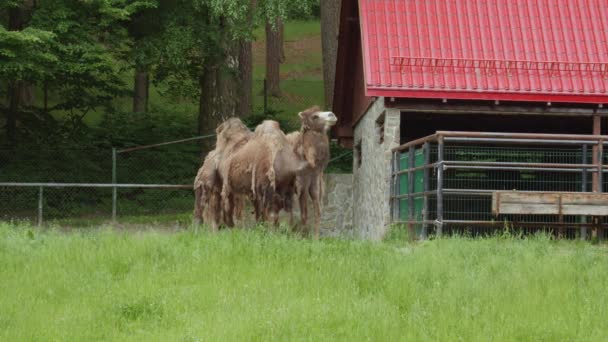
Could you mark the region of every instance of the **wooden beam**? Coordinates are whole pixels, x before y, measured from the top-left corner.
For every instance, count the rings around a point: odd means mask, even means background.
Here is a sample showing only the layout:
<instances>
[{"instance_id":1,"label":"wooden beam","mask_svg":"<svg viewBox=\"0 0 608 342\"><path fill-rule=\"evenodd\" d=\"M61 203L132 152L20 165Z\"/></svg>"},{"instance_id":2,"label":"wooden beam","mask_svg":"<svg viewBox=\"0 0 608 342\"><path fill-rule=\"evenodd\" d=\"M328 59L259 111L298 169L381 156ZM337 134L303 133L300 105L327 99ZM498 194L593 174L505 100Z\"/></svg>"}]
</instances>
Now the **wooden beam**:
<instances>
[{"instance_id":1,"label":"wooden beam","mask_svg":"<svg viewBox=\"0 0 608 342\"><path fill-rule=\"evenodd\" d=\"M595 115L604 116L608 116L608 109L602 109L580 106L553 106L549 107L545 106L535 105L507 104L503 102L499 105L472 103L468 103L464 102L455 104L451 103L413 102L398 98L393 102L387 100L386 107L395 108L406 112L419 113L462 114L482 114L505 115L540 115L563 116L586 116L590 117Z\"/></svg>"},{"instance_id":2,"label":"wooden beam","mask_svg":"<svg viewBox=\"0 0 608 342\"><path fill-rule=\"evenodd\" d=\"M495 191L492 197L492 211L494 215L504 214L539 215L569 215L592 216L608 216L608 194L590 193L545 192Z\"/></svg>"}]
</instances>

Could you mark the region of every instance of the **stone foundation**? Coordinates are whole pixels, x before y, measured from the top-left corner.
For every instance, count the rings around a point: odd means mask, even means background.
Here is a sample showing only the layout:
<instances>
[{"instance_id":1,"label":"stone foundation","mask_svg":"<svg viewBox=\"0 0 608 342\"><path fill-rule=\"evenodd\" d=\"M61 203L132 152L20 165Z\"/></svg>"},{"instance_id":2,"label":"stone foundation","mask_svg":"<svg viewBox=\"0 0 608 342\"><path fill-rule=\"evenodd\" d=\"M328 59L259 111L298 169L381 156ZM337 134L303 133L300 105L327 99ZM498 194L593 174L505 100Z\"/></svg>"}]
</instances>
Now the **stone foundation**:
<instances>
[{"instance_id":1,"label":"stone foundation","mask_svg":"<svg viewBox=\"0 0 608 342\"><path fill-rule=\"evenodd\" d=\"M365 115L355 126L354 137L353 195L353 222L354 236L365 239L380 240L386 232L390 221L390 193L391 149L399 146L400 132L400 110L384 107L385 98L378 98L370 107Z\"/></svg>"},{"instance_id":2,"label":"stone foundation","mask_svg":"<svg viewBox=\"0 0 608 342\"><path fill-rule=\"evenodd\" d=\"M321 231L321 236L334 236L349 237L353 236L353 174L325 174L325 189L322 206Z\"/></svg>"}]
</instances>

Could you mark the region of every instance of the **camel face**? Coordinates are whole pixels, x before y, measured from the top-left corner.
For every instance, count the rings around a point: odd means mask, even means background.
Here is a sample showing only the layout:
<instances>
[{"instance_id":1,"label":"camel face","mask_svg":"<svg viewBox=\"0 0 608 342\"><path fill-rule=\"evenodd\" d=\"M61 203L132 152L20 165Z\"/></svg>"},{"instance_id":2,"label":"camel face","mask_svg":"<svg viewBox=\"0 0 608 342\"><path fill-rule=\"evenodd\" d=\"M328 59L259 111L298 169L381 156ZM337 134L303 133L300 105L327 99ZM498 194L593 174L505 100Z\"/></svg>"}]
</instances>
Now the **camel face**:
<instances>
[{"instance_id":1,"label":"camel face","mask_svg":"<svg viewBox=\"0 0 608 342\"><path fill-rule=\"evenodd\" d=\"M318 107L316 106L303 111L298 114L301 119L303 126L311 130L322 132L326 132L333 126L337 123L337 119L336 115L332 112L328 111L320 111Z\"/></svg>"},{"instance_id":2,"label":"camel face","mask_svg":"<svg viewBox=\"0 0 608 342\"><path fill-rule=\"evenodd\" d=\"M325 112L319 112L318 114L320 119L324 121L325 125L324 126L324 130L327 131L333 126L337 123L337 119L336 115L332 112L331 111L327 111Z\"/></svg>"}]
</instances>

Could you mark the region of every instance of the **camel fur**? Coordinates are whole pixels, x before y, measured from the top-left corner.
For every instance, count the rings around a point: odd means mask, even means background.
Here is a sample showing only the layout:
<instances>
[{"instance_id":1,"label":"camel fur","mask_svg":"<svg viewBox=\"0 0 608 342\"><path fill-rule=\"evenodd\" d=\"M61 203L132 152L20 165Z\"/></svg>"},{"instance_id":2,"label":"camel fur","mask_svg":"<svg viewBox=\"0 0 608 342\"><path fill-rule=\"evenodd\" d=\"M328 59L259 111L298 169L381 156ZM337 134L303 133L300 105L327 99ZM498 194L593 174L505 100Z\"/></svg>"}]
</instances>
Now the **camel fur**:
<instances>
[{"instance_id":1,"label":"camel fur","mask_svg":"<svg viewBox=\"0 0 608 342\"><path fill-rule=\"evenodd\" d=\"M208 153L201 168L199 169L194 182L195 201L194 216L194 223L199 224L202 220L207 223L211 224L212 230L216 231L221 223L226 220L226 216L222 209L221 202L221 195L222 183L218 169L221 160L245 144L253 135L247 127L237 118L231 118L219 125L216 130L216 148ZM232 214L238 219L242 218L242 212L244 204L244 198L238 197L234 199L235 208ZM231 221L235 218L231 216Z\"/></svg>"},{"instance_id":2,"label":"camel fur","mask_svg":"<svg viewBox=\"0 0 608 342\"><path fill-rule=\"evenodd\" d=\"M257 220L267 219L269 213L274 214L274 224L278 223L277 201L287 198L294 187L296 173L305 167L306 163L301 162L292 151L284 134L276 121L266 120L257 127L253 137L240 149L221 161L219 170L223 183L221 194L223 209L226 213L231 213L234 209L234 197L239 195L250 197L254 206L255 214ZM227 226L234 223L227 222Z\"/></svg>"},{"instance_id":3,"label":"camel fur","mask_svg":"<svg viewBox=\"0 0 608 342\"><path fill-rule=\"evenodd\" d=\"M314 106L298 114L301 121L301 128L299 132L290 133L286 137L292 149L300 159L307 162L307 167L297 175L296 184L296 191L300 209L301 221L303 225L307 225L307 218L308 210L307 203L309 196L312 201L314 209L314 236L317 240L319 236L321 209L321 201L324 189L323 177L324 171L329 162L330 156L328 132L331 127L336 124L337 120L336 116L331 112L321 112L318 106Z\"/></svg>"}]
</instances>

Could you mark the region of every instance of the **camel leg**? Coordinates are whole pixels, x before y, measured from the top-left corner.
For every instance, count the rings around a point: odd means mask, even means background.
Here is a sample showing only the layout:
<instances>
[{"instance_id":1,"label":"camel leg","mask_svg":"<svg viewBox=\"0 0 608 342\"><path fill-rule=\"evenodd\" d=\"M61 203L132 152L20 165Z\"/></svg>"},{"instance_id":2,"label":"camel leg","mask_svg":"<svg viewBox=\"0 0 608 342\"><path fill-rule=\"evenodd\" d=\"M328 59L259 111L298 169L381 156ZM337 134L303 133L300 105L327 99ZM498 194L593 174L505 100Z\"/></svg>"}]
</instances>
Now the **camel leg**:
<instances>
[{"instance_id":1,"label":"camel leg","mask_svg":"<svg viewBox=\"0 0 608 342\"><path fill-rule=\"evenodd\" d=\"M294 223L293 210L293 195L294 194L290 193L285 196L285 211L288 212L289 218L289 223L290 227L293 227Z\"/></svg>"},{"instance_id":2,"label":"camel leg","mask_svg":"<svg viewBox=\"0 0 608 342\"><path fill-rule=\"evenodd\" d=\"M234 225L233 217L234 205L234 199L232 194L226 194L223 199L223 215L224 223L229 227L233 227Z\"/></svg>"},{"instance_id":3,"label":"camel leg","mask_svg":"<svg viewBox=\"0 0 608 342\"><path fill-rule=\"evenodd\" d=\"M314 211L314 239L317 240L319 239L320 221L321 212L320 203L319 183L318 182L311 184L310 195L313 203Z\"/></svg>"},{"instance_id":4,"label":"camel leg","mask_svg":"<svg viewBox=\"0 0 608 342\"><path fill-rule=\"evenodd\" d=\"M200 225L202 218L203 207L202 206L202 188L200 187L195 189L195 200L194 207L193 220L193 224L196 226Z\"/></svg>"},{"instance_id":5,"label":"camel leg","mask_svg":"<svg viewBox=\"0 0 608 342\"><path fill-rule=\"evenodd\" d=\"M240 196L235 196L234 201L234 220L237 221L242 221L243 219L243 210L244 202L242 197Z\"/></svg>"},{"instance_id":6,"label":"camel leg","mask_svg":"<svg viewBox=\"0 0 608 342\"><path fill-rule=\"evenodd\" d=\"M279 216L280 210L273 210L272 212L273 220L273 224L275 228L279 227Z\"/></svg>"},{"instance_id":7,"label":"camel leg","mask_svg":"<svg viewBox=\"0 0 608 342\"><path fill-rule=\"evenodd\" d=\"M299 203L300 209L301 222L304 227L307 223L307 196L308 194L306 192L302 191L299 195Z\"/></svg>"},{"instance_id":8,"label":"camel leg","mask_svg":"<svg viewBox=\"0 0 608 342\"><path fill-rule=\"evenodd\" d=\"M264 195L263 191L256 191L254 195L250 198L252 198L252 204L253 204L256 223L261 223L264 218L265 213L264 212Z\"/></svg>"},{"instance_id":9,"label":"camel leg","mask_svg":"<svg viewBox=\"0 0 608 342\"><path fill-rule=\"evenodd\" d=\"M213 232L217 232L219 228L219 223L221 219L222 212L221 207L221 197L219 193L213 191L210 196L209 200L209 204L207 209L208 213L207 217L208 217L211 224L211 228Z\"/></svg>"}]
</instances>

